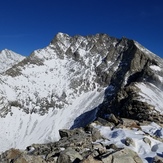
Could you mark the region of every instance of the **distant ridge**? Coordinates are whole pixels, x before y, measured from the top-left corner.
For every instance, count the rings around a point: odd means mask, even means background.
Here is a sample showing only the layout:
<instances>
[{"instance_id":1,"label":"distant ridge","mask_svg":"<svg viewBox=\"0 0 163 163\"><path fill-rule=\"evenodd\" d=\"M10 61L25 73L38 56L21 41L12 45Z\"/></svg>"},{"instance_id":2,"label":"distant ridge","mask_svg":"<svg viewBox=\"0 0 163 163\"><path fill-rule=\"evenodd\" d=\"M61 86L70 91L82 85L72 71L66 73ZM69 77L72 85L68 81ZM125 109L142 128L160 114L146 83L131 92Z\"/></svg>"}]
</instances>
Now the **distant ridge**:
<instances>
[{"instance_id":1,"label":"distant ridge","mask_svg":"<svg viewBox=\"0 0 163 163\"><path fill-rule=\"evenodd\" d=\"M1 64L0 69L0 73L4 72L5 71L10 68L17 63L23 60L25 57L10 50L6 49L5 49L1 51L0 52L0 66Z\"/></svg>"}]
</instances>

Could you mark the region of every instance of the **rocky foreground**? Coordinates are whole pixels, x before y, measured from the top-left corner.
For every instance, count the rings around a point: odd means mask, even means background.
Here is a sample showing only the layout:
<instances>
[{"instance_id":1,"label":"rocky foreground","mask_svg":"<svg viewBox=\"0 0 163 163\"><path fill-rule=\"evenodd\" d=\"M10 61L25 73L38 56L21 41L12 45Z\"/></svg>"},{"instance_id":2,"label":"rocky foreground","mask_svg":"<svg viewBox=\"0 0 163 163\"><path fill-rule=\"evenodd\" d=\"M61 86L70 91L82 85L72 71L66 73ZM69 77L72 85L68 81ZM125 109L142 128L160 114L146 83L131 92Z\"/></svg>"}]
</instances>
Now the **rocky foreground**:
<instances>
[{"instance_id":1,"label":"rocky foreground","mask_svg":"<svg viewBox=\"0 0 163 163\"><path fill-rule=\"evenodd\" d=\"M142 163L146 161L154 163L163 163L162 153L159 154L158 146L153 144L153 138L162 144L160 145L163 146L163 138L159 137L160 135L152 135L144 131L142 126L149 124L150 122L139 123L139 122L134 120L128 119L118 119L112 114L108 120L100 118L83 128L78 128L71 130L63 129L59 131L61 139L59 141L47 144L33 144L25 149L27 150L10 149L0 155L0 162L7 163L126 163L127 161L130 163ZM119 142L115 139L118 137L118 132L114 132L120 130L125 130L129 132L137 132L137 137L142 140L141 144L149 147L155 154L156 150L158 153L152 158L150 153L148 153L149 157L145 159L141 157L142 156L133 150L137 145L137 140L130 134L131 137L127 137L127 135L119 135L124 139L120 139ZM108 129L106 132L108 133L110 128L110 131L115 133L113 134L110 140L100 131L99 127L105 127ZM111 143L114 141L116 143Z\"/></svg>"}]
</instances>

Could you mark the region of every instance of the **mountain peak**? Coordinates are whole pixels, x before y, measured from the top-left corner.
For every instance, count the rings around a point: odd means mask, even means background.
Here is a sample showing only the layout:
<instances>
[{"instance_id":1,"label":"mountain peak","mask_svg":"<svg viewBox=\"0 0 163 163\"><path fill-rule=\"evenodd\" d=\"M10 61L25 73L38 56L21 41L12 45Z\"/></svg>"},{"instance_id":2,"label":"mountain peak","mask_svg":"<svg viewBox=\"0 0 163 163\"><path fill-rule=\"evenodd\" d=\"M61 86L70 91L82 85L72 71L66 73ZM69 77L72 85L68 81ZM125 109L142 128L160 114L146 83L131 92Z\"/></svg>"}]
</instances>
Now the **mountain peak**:
<instances>
[{"instance_id":1,"label":"mountain peak","mask_svg":"<svg viewBox=\"0 0 163 163\"><path fill-rule=\"evenodd\" d=\"M67 37L70 37L68 34L60 32L59 31L56 35L57 38L59 39Z\"/></svg>"},{"instance_id":2,"label":"mountain peak","mask_svg":"<svg viewBox=\"0 0 163 163\"><path fill-rule=\"evenodd\" d=\"M23 60L25 57L12 51L12 50L5 49L1 51L0 54L0 65L1 63L0 73L4 72L5 71L10 68L17 63Z\"/></svg>"},{"instance_id":3,"label":"mountain peak","mask_svg":"<svg viewBox=\"0 0 163 163\"><path fill-rule=\"evenodd\" d=\"M6 49L4 49L0 51L0 55L2 55L6 56L4 55L9 56L15 56L13 55L18 56L22 56L23 58L23 56L17 53L14 52L14 51L4 48Z\"/></svg>"},{"instance_id":4,"label":"mountain peak","mask_svg":"<svg viewBox=\"0 0 163 163\"><path fill-rule=\"evenodd\" d=\"M13 53L11 52L15 53L11 50L7 49L4 49L0 51L1 55L3 54L6 55L8 53Z\"/></svg>"},{"instance_id":5,"label":"mountain peak","mask_svg":"<svg viewBox=\"0 0 163 163\"><path fill-rule=\"evenodd\" d=\"M68 44L70 44L70 41L71 37L67 34L59 32L57 35L56 33L56 35L52 41L51 42L52 46L53 45L57 43L60 43L64 45L65 46Z\"/></svg>"},{"instance_id":6,"label":"mountain peak","mask_svg":"<svg viewBox=\"0 0 163 163\"><path fill-rule=\"evenodd\" d=\"M131 40L125 38L119 39L103 34L90 35L85 37L78 35L72 37L67 34L62 33L58 33L54 38L49 46L39 50L34 51L32 55L15 65L5 73L1 74L0 83L0 117L0 131L2 136L0 140L1 147L0 152L9 148L14 147L22 149L33 143L46 143L53 142L59 139L58 129L69 128L73 129L79 127L83 127L98 118L109 121L112 114L112 121L117 116L116 125L120 123L122 118L131 118L140 121L150 121L163 123L162 117L163 109L162 110L163 102L163 60L151 53L145 48L139 44ZM3 58L3 62L9 62L8 50L4 50L3 52L7 58ZM14 61L14 53L11 52L11 57Z\"/></svg>"}]
</instances>

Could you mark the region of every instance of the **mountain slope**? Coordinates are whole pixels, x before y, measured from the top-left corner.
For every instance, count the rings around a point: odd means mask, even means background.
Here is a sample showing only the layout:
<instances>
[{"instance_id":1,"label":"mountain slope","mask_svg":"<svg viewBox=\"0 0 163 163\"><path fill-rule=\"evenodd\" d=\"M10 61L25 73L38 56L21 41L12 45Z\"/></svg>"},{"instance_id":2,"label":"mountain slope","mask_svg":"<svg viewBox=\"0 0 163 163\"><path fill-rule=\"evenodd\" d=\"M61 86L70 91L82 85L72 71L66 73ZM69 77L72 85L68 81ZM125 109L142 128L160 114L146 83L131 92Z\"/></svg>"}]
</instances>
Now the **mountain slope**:
<instances>
[{"instance_id":1,"label":"mountain slope","mask_svg":"<svg viewBox=\"0 0 163 163\"><path fill-rule=\"evenodd\" d=\"M10 68L17 63L23 60L25 57L18 54L10 50L6 49L5 49L1 51L0 54L0 66L1 64L0 73L1 73L5 71Z\"/></svg>"},{"instance_id":2,"label":"mountain slope","mask_svg":"<svg viewBox=\"0 0 163 163\"><path fill-rule=\"evenodd\" d=\"M100 86L97 80L95 69L97 62L101 63L101 58L98 53L90 58L91 53L87 52L81 48L79 48L80 54L84 56L79 60L73 57L75 54L71 52L75 47L80 46L81 42L85 42L84 49L89 42L84 37L74 38L69 37L71 40L63 45L62 39L67 36L62 34L58 34L50 45L44 49L36 51L28 58L19 63L8 70L7 70L5 74L1 75L0 85L1 95L1 117L1 131L3 134L1 140L4 145L1 149L3 151L9 147L24 148L29 144L34 143L41 143L52 140L57 140L58 136L57 132L59 128L70 128L73 124L74 119L85 112L93 109L99 105L103 101L104 90L103 85ZM36 136L39 132L39 138ZM27 144L21 142L20 140L27 143ZM76 43L76 39L80 40ZM47 121L49 123L42 123ZM93 120L94 116L90 119Z\"/></svg>"},{"instance_id":3,"label":"mountain slope","mask_svg":"<svg viewBox=\"0 0 163 163\"><path fill-rule=\"evenodd\" d=\"M162 99L163 63L162 59L146 49L135 41L124 38L120 39L113 38L105 34L99 34L85 37L81 36L70 37L68 34L58 33L48 46L43 49L34 51L31 55L15 65L10 69L0 75L0 116L1 114L0 125L1 128L0 135L1 152L13 147L22 149L33 143L45 143L55 141L59 139L58 130L64 128L71 128L82 127L99 117L108 120L111 113L120 118L132 118L141 121L154 121L162 124Z\"/></svg>"}]
</instances>

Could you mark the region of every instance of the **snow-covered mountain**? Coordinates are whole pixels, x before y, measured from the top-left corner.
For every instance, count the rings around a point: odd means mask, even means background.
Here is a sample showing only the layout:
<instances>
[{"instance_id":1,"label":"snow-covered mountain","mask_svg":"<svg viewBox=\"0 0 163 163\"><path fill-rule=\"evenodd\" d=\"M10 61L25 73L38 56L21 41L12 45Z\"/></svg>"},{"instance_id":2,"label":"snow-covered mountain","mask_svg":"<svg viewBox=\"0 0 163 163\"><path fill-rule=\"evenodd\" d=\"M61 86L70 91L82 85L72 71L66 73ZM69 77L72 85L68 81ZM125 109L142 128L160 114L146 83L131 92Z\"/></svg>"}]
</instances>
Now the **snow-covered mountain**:
<instances>
[{"instance_id":1,"label":"snow-covered mountain","mask_svg":"<svg viewBox=\"0 0 163 163\"><path fill-rule=\"evenodd\" d=\"M6 49L5 49L1 51L0 52L0 65L1 65L0 69L0 73L4 72L5 71L10 68L17 63L23 60L25 57L10 50Z\"/></svg>"},{"instance_id":2,"label":"snow-covered mountain","mask_svg":"<svg viewBox=\"0 0 163 163\"><path fill-rule=\"evenodd\" d=\"M47 47L34 51L29 57L20 59L20 62L14 64L11 68L0 74L0 140L1 147L0 152L4 151L10 148L16 148L23 149L27 146L33 143L45 143L55 141L59 139L58 130L64 128L71 129L84 126L98 117L107 119L112 112L119 118L130 118L141 121L153 121L158 123L162 123L163 103L163 95L162 91L163 87L163 60L151 52L135 41L124 38L118 39L109 36L105 34L97 34L84 37L78 35L72 37L66 34L58 33Z\"/></svg>"},{"instance_id":3,"label":"snow-covered mountain","mask_svg":"<svg viewBox=\"0 0 163 163\"><path fill-rule=\"evenodd\" d=\"M92 45L93 37L88 39L81 36L71 37L65 34L59 33L54 39L50 45L43 49L35 51L29 57L18 63L1 75L0 82L0 92L1 96L0 103L1 108L0 113L2 118L0 119L1 129L1 136L0 140L2 145L1 150L5 150L11 147L19 148L23 148L32 143L40 143L58 140L58 129L63 128L70 128L73 124L76 118L85 112L95 108L102 102L104 95L104 88L106 85L100 83L95 71L97 65L101 63L103 56L100 56L97 52L93 52L93 43ZM90 118L91 121L94 117ZM97 38L101 36L97 36Z\"/></svg>"}]
</instances>

